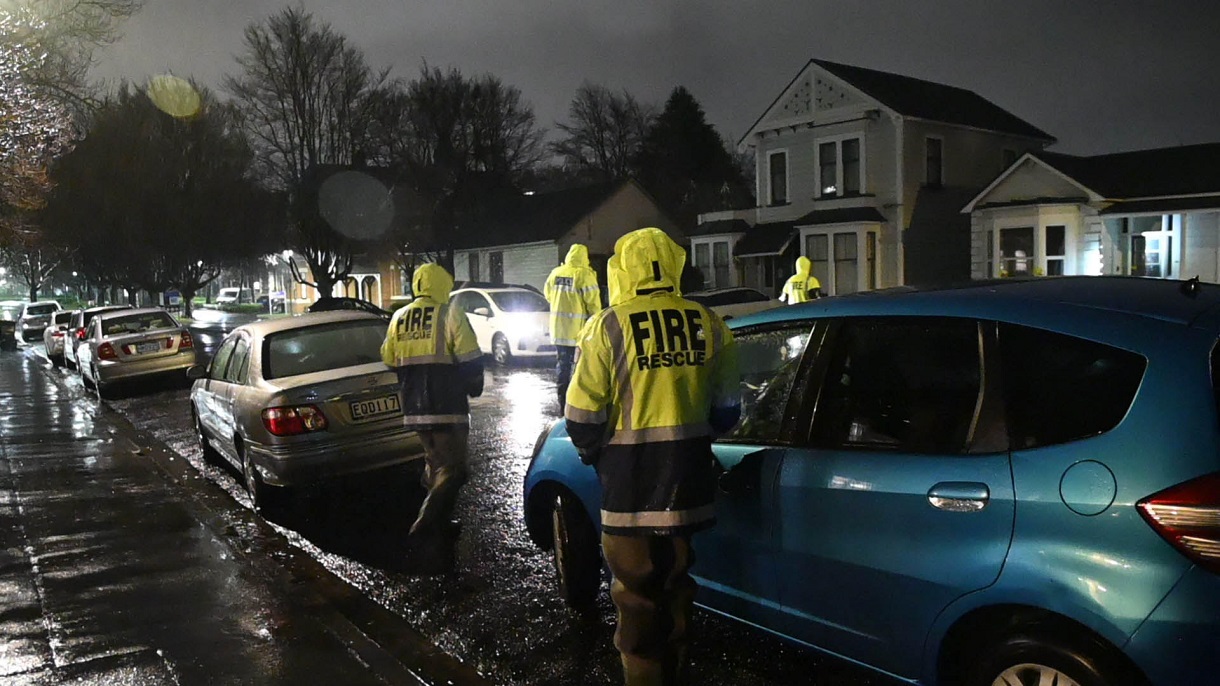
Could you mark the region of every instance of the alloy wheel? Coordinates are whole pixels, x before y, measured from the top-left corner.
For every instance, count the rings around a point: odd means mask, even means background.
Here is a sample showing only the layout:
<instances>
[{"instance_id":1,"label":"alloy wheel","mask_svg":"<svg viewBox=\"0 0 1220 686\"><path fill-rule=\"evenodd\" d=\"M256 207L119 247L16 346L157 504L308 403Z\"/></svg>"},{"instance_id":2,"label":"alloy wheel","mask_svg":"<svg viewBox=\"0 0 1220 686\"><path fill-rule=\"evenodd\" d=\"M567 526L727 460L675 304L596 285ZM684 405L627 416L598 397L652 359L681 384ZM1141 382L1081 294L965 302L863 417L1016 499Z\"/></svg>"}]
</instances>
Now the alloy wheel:
<instances>
[{"instance_id":1,"label":"alloy wheel","mask_svg":"<svg viewBox=\"0 0 1220 686\"><path fill-rule=\"evenodd\" d=\"M1051 667L1037 664L1027 663L1010 667L997 676L991 686L1080 686L1080 684L1069 676Z\"/></svg>"}]
</instances>

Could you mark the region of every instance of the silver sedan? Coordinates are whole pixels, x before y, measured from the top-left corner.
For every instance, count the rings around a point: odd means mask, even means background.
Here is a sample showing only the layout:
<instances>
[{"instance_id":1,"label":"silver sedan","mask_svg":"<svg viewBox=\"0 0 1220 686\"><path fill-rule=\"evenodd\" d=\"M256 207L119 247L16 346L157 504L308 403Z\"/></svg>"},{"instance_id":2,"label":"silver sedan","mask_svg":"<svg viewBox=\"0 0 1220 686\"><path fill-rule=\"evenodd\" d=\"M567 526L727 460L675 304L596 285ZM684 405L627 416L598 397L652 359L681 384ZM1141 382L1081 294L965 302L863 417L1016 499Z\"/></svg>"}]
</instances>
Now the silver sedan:
<instances>
[{"instance_id":1,"label":"silver sedan","mask_svg":"<svg viewBox=\"0 0 1220 686\"><path fill-rule=\"evenodd\" d=\"M100 313L91 320L85 332L85 337L76 348L76 360L83 384L96 386L100 394L105 394L108 387L119 381L156 375L182 374L196 363L194 344L191 333L167 312L158 308L116 310Z\"/></svg>"},{"instance_id":2,"label":"silver sedan","mask_svg":"<svg viewBox=\"0 0 1220 686\"><path fill-rule=\"evenodd\" d=\"M187 374L195 379L190 396L193 418L205 459L227 461L240 471L257 510L286 496L287 488L322 483L329 478L399 465L423 456L423 448L417 434L403 426L396 373L381 361L380 348L386 332L386 321L374 315L355 311L335 311L262 321L237 328L221 343L208 367L193 367Z\"/></svg>"}]
</instances>

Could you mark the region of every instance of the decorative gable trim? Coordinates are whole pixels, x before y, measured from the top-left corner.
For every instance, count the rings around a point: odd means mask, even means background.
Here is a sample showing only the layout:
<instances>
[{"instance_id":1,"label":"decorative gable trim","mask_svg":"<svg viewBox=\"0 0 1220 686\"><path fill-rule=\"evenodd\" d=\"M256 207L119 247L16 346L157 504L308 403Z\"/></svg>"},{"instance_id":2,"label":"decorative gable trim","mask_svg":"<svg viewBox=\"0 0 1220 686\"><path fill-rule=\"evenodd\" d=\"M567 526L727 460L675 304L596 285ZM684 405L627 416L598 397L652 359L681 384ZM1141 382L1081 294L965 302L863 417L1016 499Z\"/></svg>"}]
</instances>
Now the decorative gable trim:
<instances>
[{"instance_id":1,"label":"decorative gable trim","mask_svg":"<svg viewBox=\"0 0 1220 686\"><path fill-rule=\"evenodd\" d=\"M1026 152L1012 165L1002 173L978 194L960 211L965 214L973 212L992 191L1017 172L1027 160L1033 162L1038 166L1081 190L1090 202L1099 202L1105 199L1102 195L1089 188L1031 153Z\"/></svg>"},{"instance_id":2,"label":"decorative gable trim","mask_svg":"<svg viewBox=\"0 0 1220 686\"><path fill-rule=\"evenodd\" d=\"M799 127L812 124L820 110L817 106L817 83L820 81L833 87L835 91L853 97L866 103L865 110L881 110L893 116L897 113L874 98L817 64L811 59L798 72L794 77L768 106L739 140L736 147L743 150L754 136L790 127ZM781 112L796 98L798 99L807 93L808 109L799 114L794 113L790 116L768 119L775 113Z\"/></svg>"}]
</instances>

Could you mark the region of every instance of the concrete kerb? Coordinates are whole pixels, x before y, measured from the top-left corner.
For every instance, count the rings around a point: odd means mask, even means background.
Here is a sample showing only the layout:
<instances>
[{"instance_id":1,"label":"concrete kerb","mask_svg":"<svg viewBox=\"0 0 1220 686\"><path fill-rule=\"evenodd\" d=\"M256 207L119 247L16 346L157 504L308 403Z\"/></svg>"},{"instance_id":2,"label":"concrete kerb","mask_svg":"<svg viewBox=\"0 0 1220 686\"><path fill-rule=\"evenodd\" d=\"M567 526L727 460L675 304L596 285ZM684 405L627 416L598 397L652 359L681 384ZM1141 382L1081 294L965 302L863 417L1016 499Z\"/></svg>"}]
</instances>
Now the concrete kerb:
<instances>
[{"instance_id":1,"label":"concrete kerb","mask_svg":"<svg viewBox=\"0 0 1220 686\"><path fill-rule=\"evenodd\" d=\"M220 540L226 541L235 555L248 561L253 568L268 576L306 612L314 617L389 683L429 686L488 686L492 683L467 664L442 651L402 617L370 599L299 548L294 547L281 533L251 510L234 504L230 496L209 483L187 460L151 434L136 427L120 414L103 403L100 418L115 427L115 439L128 441L134 454L148 458L184 497L191 512ZM59 386L67 388L48 361L41 369ZM240 521L241 527L231 526L234 520Z\"/></svg>"}]
</instances>

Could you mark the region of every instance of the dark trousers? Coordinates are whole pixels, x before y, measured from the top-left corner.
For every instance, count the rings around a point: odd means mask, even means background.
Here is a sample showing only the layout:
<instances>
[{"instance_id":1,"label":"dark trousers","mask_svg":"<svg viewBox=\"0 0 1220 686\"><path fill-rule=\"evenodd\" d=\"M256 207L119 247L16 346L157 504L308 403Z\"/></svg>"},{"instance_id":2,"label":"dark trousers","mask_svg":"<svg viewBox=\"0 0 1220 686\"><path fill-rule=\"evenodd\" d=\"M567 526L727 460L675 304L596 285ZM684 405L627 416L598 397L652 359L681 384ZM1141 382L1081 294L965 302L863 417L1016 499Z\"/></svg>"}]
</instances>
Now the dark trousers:
<instances>
[{"instance_id":1,"label":"dark trousers","mask_svg":"<svg viewBox=\"0 0 1220 686\"><path fill-rule=\"evenodd\" d=\"M573 346L556 346L557 350L556 357L556 377L559 412L562 416L566 408L566 394L570 383L577 348Z\"/></svg>"},{"instance_id":2,"label":"dark trousers","mask_svg":"<svg viewBox=\"0 0 1220 686\"><path fill-rule=\"evenodd\" d=\"M617 610L617 625L614 641L620 653L626 686L673 686L683 683L689 641L688 630L692 618L696 584L688 572L695 559L690 536L619 536L603 534L601 540L606 561L612 573L611 596Z\"/></svg>"},{"instance_id":3,"label":"dark trousers","mask_svg":"<svg viewBox=\"0 0 1220 686\"><path fill-rule=\"evenodd\" d=\"M468 478L467 453L468 425L455 425L422 428L418 433L425 449L425 470L423 479L428 493L410 530L411 536L438 537L445 534L445 528L451 520L459 492Z\"/></svg>"}]
</instances>

